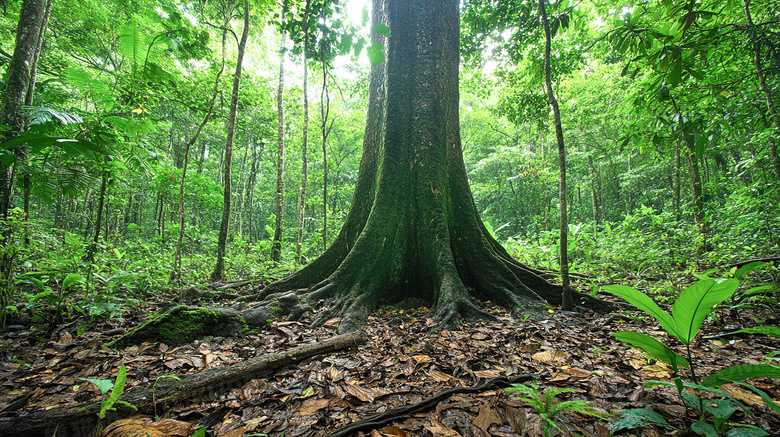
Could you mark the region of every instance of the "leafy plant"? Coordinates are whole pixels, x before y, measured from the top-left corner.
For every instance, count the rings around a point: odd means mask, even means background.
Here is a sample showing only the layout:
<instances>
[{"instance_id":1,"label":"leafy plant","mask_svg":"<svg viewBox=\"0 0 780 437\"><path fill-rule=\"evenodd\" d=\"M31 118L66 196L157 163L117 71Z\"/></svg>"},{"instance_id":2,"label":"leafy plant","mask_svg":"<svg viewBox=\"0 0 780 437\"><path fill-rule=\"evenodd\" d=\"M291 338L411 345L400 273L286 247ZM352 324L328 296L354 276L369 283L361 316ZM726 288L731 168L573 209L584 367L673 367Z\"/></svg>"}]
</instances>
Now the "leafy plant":
<instances>
[{"instance_id":1,"label":"leafy plant","mask_svg":"<svg viewBox=\"0 0 780 437\"><path fill-rule=\"evenodd\" d=\"M605 291L617 296L654 317L665 331L685 345L687 358L683 357L666 345L649 335L630 331L623 331L613 334L618 339L638 347L671 366L676 375L681 367L687 367L692 383L683 382L677 375L672 382L660 381L648 381L644 387L660 385L676 388L684 404L698 411L700 419L691 425L691 430L706 437L724 435L729 436L744 435L759 436L767 434L759 428L747 425L737 425L743 428L730 430L724 434L724 426L737 409L748 411L746 407L718 388L723 384L734 382L755 391L772 408L779 412L780 410L765 393L753 386L740 381L755 377L780 377L780 368L766 365L734 366L728 367L700 381L696 373L696 367L691 349L691 344L708 315L714 311L717 305L730 298L740 285L737 279L712 279L702 275L699 280L681 292L673 306L671 315L663 310L649 297L633 288L619 285L604 286ZM614 423L613 431L659 423L658 418L647 412L627 412ZM704 391L714 393L724 399L702 401L698 393Z\"/></svg>"},{"instance_id":2,"label":"leafy plant","mask_svg":"<svg viewBox=\"0 0 780 437\"><path fill-rule=\"evenodd\" d=\"M81 378L83 380L93 383L100 390L103 395L111 389L111 392L108 398L101 403L101 408L98 414L97 433L98 436L102 436L103 426L102 422L108 411L113 411L117 409L113 406L118 402L137 410L135 406L127 402L118 400L123 393L126 380L126 369L123 363L118 372L116 379L113 383L109 380L103 379Z\"/></svg>"},{"instance_id":3,"label":"leafy plant","mask_svg":"<svg viewBox=\"0 0 780 437\"><path fill-rule=\"evenodd\" d=\"M562 424L557 415L566 411L570 411L602 419L606 419L606 415L598 412L595 408L587 404L587 401L582 400L570 401L561 401L555 398L557 395L567 392L573 392L574 390L565 387L561 388L548 388L542 393L536 383L529 386L517 383L506 389L506 393L518 393L522 395L514 398L523 401L530 405L542 419L542 427L546 436L554 435L556 430L562 433L564 432L558 424Z\"/></svg>"}]
</instances>

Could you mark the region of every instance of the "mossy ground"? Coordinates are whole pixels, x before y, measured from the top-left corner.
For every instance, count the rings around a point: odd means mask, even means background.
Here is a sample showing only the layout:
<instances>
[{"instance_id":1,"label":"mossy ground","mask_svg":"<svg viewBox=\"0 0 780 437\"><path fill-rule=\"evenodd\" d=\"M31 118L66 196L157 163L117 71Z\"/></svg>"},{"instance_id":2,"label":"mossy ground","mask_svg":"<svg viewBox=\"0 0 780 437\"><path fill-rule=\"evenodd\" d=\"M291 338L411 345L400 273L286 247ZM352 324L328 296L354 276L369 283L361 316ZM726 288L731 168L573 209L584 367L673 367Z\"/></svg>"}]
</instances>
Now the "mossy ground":
<instances>
[{"instance_id":1,"label":"mossy ground","mask_svg":"<svg viewBox=\"0 0 780 437\"><path fill-rule=\"evenodd\" d=\"M207 308L194 308L181 305L173 308L167 312L156 316L108 345L113 348L122 348L132 344L139 344L145 342L162 342L172 346L186 343L206 335L227 337L243 332L248 328L241 315Z\"/></svg>"}]
</instances>

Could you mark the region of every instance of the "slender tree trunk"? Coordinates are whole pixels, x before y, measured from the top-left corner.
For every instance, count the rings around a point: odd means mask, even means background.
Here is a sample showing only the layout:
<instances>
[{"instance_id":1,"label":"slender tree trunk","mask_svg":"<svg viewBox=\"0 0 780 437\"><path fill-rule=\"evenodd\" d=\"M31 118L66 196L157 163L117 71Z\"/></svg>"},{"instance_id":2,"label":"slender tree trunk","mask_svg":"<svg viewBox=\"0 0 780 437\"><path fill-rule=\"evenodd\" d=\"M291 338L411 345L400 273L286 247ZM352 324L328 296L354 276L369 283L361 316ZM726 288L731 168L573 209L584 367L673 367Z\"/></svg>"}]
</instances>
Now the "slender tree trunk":
<instances>
[{"instance_id":1,"label":"slender tree trunk","mask_svg":"<svg viewBox=\"0 0 780 437\"><path fill-rule=\"evenodd\" d=\"M774 104L772 94L766 83L766 79L761 64L761 47L757 38L754 42L753 62L755 67L759 90L764 94L766 105L774 126L774 131L770 136L770 152L773 159L773 163L777 178L780 180L780 158L778 154L774 137L780 132L780 116ZM750 0L743 0L744 10L748 27L751 37L755 38L755 28L749 8Z\"/></svg>"},{"instance_id":2,"label":"slender tree trunk","mask_svg":"<svg viewBox=\"0 0 780 437\"><path fill-rule=\"evenodd\" d=\"M701 225L702 232L704 232L704 217L703 202L701 177L699 164L699 160L694 151L688 151L687 156L689 167L692 203L694 211L694 218L697 224Z\"/></svg>"},{"instance_id":3,"label":"slender tree trunk","mask_svg":"<svg viewBox=\"0 0 780 437\"><path fill-rule=\"evenodd\" d=\"M675 142L675 162L673 196L675 217L679 220L681 216L680 206L681 192L681 182L680 178L681 164L681 149L680 145L679 140Z\"/></svg>"},{"instance_id":4,"label":"slender tree trunk","mask_svg":"<svg viewBox=\"0 0 780 437\"><path fill-rule=\"evenodd\" d=\"M321 118L322 151L323 161L323 200L322 209L323 215L322 234L323 252L327 247L327 226L328 194L328 165L326 144L330 129L327 126L328 116L329 118L330 103L328 85L328 67L327 60L322 59L323 75L323 81L320 106ZM334 125L331 122L331 127Z\"/></svg>"},{"instance_id":5,"label":"slender tree trunk","mask_svg":"<svg viewBox=\"0 0 780 437\"><path fill-rule=\"evenodd\" d=\"M85 261L90 263L94 261L94 256L97 251L97 249L103 216L106 195L109 175L108 172L108 165L109 159L107 155L104 158L103 168L101 174L101 185L99 194L98 207L95 223L95 230L92 243L88 246Z\"/></svg>"},{"instance_id":6,"label":"slender tree trunk","mask_svg":"<svg viewBox=\"0 0 780 437\"><path fill-rule=\"evenodd\" d=\"M573 300L570 283L568 261L568 233L566 171L565 148L559 106L552 85L550 60L551 50L551 33L546 11L545 0L539 0L539 7L540 15L545 34L545 57L544 62L545 78L548 101L553 110L556 139L558 147L558 160L560 172L559 187L560 215L560 265L563 290L561 308L565 311L573 311Z\"/></svg>"},{"instance_id":7,"label":"slender tree trunk","mask_svg":"<svg viewBox=\"0 0 780 437\"><path fill-rule=\"evenodd\" d=\"M253 243L254 239L254 234L253 230L254 224L254 203L253 199L254 195L258 167L258 163L264 151L265 143L261 142L259 151L255 150L255 145L253 145L252 161L248 183L248 201L247 201L249 210L248 215L249 243Z\"/></svg>"},{"instance_id":8,"label":"slender tree trunk","mask_svg":"<svg viewBox=\"0 0 780 437\"><path fill-rule=\"evenodd\" d=\"M186 178L188 167L190 150L199 137L200 134L211 116L218 93L221 75L224 71L225 61L225 46L223 45L222 61L221 67L216 76L214 88L209 108L198 127L194 135L185 145L182 160L182 174L180 182L179 198L178 202L179 208L178 212L179 218L179 231L175 255L175 261L174 270L171 274L171 281L182 281L182 271L181 267L182 261L183 242L185 231L185 206L184 195Z\"/></svg>"},{"instance_id":9,"label":"slender tree trunk","mask_svg":"<svg viewBox=\"0 0 780 437\"><path fill-rule=\"evenodd\" d=\"M279 76L277 94L277 114L278 120L277 143L277 171L275 201L275 224L272 247L272 260L277 263L281 262L282 250L282 244L284 205L284 195L285 188L284 184L285 172L284 149L285 124L284 117L284 65L285 57L284 50L286 35L282 30L282 38L280 46L280 57ZM286 8L286 1L283 7Z\"/></svg>"},{"instance_id":10,"label":"slender tree trunk","mask_svg":"<svg viewBox=\"0 0 780 437\"><path fill-rule=\"evenodd\" d=\"M38 62L43 45L44 37L51 11L53 0L48 0L40 28L37 44L30 69L30 79L25 98L25 105L33 105L34 90L37 74ZM24 221L29 220L30 212L31 179L29 172L23 172L23 201ZM20 148L19 155L23 163L27 163L28 151L26 146ZM29 245L29 235L25 233L25 245Z\"/></svg>"},{"instance_id":11,"label":"slender tree trunk","mask_svg":"<svg viewBox=\"0 0 780 437\"><path fill-rule=\"evenodd\" d=\"M592 156L588 156L588 162L591 172L590 185L592 202L593 206L593 220L597 223L601 223L602 215L600 209L601 206L599 202L599 194L597 189L598 179L596 168L593 161Z\"/></svg>"},{"instance_id":12,"label":"slender tree trunk","mask_svg":"<svg viewBox=\"0 0 780 437\"><path fill-rule=\"evenodd\" d=\"M302 156L301 181L299 191L298 216L298 224L296 244L296 263L300 264L303 263L302 250L303 236L305 220L305 211L307 191L308 167L307 151L308 143L308 58L309 23L308 22L311 0L306 0L306 5L304 15L304 29L303 72L303 133L301 152Z\"/></svg>"},{"instance_id":13,"label":"slender tree trunk","mask_svg":"<svg viewBox=\"0 0 780 437\"><path fill-rule=\"evenodd\" d=\"M46 0L23 0L16 32L16 43L9 67L5 90L2 95L2 100L0 110L0 125L10 126L10 130L0 133L0 142L15 136L24 129L25 124L22 109L30 83L31 71L41 34L41 30L46 8ZM14 164L8 165L0 164L0 218L4 219L8 217L8 212L12 205L13 195Z\"/></svg>"},{"instance_id":14,"label":"slender tree trunk","mask_svg":"<svg viewBox=\"0 0 780 437\"><path fill-rule=\"evenodd\" d=\"M244 27L238 49L236 68L234 77L227 131L227 136L224 154L224 184L223 207L222 218L219 235L217 253L217 258L214 270L211 275L211 281L221 281L224 277L225 272L224 260L230 216L231 188L231 166L233 141L237 109L238 95L239 91L243 59L247 42L249 29L250 3L248 0L244 6Z\"/></svg>"}]
</instances>

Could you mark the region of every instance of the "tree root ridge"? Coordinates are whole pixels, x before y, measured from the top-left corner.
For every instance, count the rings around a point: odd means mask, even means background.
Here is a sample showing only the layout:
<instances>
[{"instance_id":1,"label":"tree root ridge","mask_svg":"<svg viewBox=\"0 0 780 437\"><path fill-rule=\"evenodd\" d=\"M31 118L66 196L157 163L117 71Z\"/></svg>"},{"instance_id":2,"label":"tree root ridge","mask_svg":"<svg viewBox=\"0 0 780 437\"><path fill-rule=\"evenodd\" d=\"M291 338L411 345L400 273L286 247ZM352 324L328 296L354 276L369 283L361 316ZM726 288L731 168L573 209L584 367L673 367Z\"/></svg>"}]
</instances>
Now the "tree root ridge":
<instances>
[{"instance_id":1,"label":"tree root ridge","mask_svg":"<svg viewBox=\"0 0 780 437\"><path fill-rule=\"evenodd\" d=\"M532 380L534 375L523 374L510 379L503 377L492 378L482 385L477 387L457 387L440 393L434 396L428 398L416 404L397 407L384 412L345 426L334 432L326 436L329 437L347 437L361 431L369 431L386 425L391 422L403 419L413 414L426 412L435 408L439 403L456 394L464 394L477 393L496 388L504 388L516 383Z\"/></svg>"}]
</instances>

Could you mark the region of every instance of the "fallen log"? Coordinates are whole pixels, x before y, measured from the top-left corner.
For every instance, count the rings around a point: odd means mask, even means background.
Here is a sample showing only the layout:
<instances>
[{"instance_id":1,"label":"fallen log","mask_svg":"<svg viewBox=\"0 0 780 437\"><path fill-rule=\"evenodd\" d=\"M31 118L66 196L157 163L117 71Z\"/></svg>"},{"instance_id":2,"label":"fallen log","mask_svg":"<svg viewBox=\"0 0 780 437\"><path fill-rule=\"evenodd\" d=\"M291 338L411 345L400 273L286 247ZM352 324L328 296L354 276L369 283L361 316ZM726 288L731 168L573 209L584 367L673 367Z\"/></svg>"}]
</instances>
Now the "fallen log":
<instances>
[{"instance_id":1,"label":"fallen log","mask_svg":"<svg viewBox=\"0 0 780 437\"><path fill-rule=\"evenodd\" d=\"M141 413L152 414L156 408L162 409L193 400L197 403L202 395L229 389L238 388L258 374L276 369L317 355L345 349L365 343L366 339L360 331L336 336L316 343L301 345L282 352L268 354L250 359L224 368L209 369L180 379L166 378L158 383L156 388L137 388L122 395L120 399L133 405L138 409L137 413L131 408L122 406L115 412L108 413L107 422ZM59 437L86 437L92 434L97 424L97 415L101 408L101 401L70 407L61 407L14 416L0 418L0 435L12 436L21 435L28 437L51 437L55 435Z\"/></svg>"}]
</instances>

